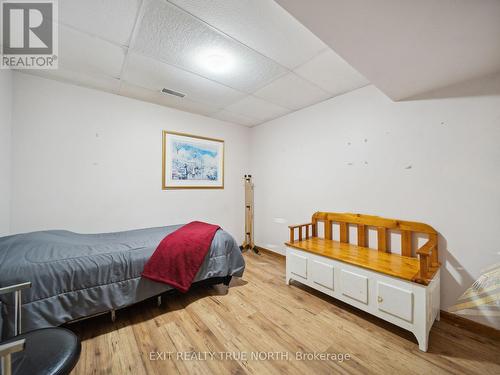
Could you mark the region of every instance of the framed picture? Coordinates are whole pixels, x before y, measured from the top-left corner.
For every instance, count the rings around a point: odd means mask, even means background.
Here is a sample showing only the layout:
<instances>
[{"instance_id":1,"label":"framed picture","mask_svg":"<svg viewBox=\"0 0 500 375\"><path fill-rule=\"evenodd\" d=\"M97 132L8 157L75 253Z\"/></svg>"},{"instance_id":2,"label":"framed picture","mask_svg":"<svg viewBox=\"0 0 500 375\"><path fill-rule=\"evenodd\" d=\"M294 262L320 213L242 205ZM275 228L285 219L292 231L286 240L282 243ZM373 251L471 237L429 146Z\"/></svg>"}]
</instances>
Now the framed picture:
<instances>
[{"instance_id":1,"label":"framed picture","mask_svg":"<svg viewBox=\"0 0 500 375\"><path fill-rule=\"evenodd\" d=\"M167 131L163 131L162 174L162 189L224 189L224 141L205 137Z\"/></svg>"}]
</instances>

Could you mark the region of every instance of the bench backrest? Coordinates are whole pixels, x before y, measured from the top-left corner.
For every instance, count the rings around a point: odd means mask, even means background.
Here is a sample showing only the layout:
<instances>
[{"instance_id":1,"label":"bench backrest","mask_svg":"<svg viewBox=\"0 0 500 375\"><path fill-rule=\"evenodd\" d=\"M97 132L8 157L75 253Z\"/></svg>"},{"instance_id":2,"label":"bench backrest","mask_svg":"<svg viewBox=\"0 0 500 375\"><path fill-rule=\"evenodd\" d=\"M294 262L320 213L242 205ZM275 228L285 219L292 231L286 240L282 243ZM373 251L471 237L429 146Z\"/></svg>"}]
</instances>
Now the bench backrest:
<instances>
[{"instance_id":1,"label":"bench backrest","mask_svg":"<svg viewBox=\"0 0 500 375\"><path fill-rule=\"evenodd\" d=\"M340 224L340 242L349 243L349 225L357 225L358 246L368 247L368 241L367 230L369 227L376 228L377 232L377 249L381 251L388 251L388 230L396 230L401 232L401 255L412 257L412 233L423 233L432 236L437 236L437 231L429 225L422 223L385 218L377 216L349 213L316 212L312 216L313 231L313 236L317 236L317 228L318 222L324 222L324 235L325 239L333 239L333 234L332 225L335 223Z\"/></svg>"},{"instance_id":2,"label":"bench backrest","mask_svg":"<svg viewBox=\"0 0 500 375\"><path fill-rule=\"evenodd\" d=\"M290 226L290 244L296 241L295 234L295 230L298 229L298 240L307 239L311 237L318 237L318 223L324 222L324 238L328 240L334 240L333 235L333 224L340 224L340 239L334 239L344 243L349 243L349 226L354 224L357 228L357 246L368 247L368 228L376 228L377 232L377 250L387 252L389 248L388 243L389 239L388 230L395 230L401 232L401 255L403 256L419 258L421 267L420 270L423 278L427 276L429 269L439 267L438 254L438 232L433 228L427 224L416 222L385 218L377 216L349 213L316 212L312 216L311 223L292 226ZM414 256L412 249L412 240L414 233L428 234L428 241L421 247L416 250ZM305 236L303 231L305 228Z\"/></svg>"}]
</instances>

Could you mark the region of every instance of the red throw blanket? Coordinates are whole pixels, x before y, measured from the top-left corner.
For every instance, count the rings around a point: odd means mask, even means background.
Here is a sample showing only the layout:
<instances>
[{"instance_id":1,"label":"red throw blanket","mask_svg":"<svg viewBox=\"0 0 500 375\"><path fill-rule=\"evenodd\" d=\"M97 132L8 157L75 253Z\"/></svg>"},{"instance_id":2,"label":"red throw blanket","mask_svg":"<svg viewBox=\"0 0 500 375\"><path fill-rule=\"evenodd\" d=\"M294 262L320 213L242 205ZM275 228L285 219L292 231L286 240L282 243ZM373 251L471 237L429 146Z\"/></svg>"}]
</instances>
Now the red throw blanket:
<instances>
[{"instance_id":1,"label":"red throw blanket","mask_svg":"<svg viewBox=\"0 0 500 375\"><path fill-rule=\"evenodd\" d=\"M162 240L153 254L146 264L143 271L142 276L155 281L166 283L176 288L182 292L188 291L210 248L214 236L216 232L220 227L216 225L209 224L202 222L194 221L180 228L168 235Z\"/></svg>"}]
</instances>

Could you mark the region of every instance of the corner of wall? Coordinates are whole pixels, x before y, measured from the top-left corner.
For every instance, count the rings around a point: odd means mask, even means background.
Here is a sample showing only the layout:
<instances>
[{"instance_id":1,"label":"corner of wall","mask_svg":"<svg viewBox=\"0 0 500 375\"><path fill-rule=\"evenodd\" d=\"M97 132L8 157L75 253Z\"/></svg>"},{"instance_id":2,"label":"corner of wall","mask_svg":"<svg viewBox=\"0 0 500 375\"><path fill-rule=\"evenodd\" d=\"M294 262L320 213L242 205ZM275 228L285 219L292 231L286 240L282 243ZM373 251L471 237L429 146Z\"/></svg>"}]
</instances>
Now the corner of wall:
<instances>
[{"instance_id":1,"label":"corner of wall","mask_svg":"<svg viewBox=\"0 0 500 375\"><path fill-rule=\"evenodd\" d=\"M11 147L12 133L13 94L13 80L14 72L7 70L1 70L0 73L0 176L3 178L0 178L0 236L6 235L10 234L11 226L11 192L12 170L12 151Z\"/></svg>"}]
</instances>

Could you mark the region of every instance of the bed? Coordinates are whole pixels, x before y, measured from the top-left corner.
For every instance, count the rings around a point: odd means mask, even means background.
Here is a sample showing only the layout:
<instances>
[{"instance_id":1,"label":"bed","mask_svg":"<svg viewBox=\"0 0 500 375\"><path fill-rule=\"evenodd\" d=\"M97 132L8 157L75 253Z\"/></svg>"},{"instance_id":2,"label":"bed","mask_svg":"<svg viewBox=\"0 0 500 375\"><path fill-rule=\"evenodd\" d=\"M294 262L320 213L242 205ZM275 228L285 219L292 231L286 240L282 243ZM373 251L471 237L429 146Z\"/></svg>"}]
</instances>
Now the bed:
<instances>
[{"instance_id":1,"label":"bed","mask_svg":"<svg viewBox=\"0 0 500 375\"><path fill-rule=\"evenodd\" d=\"M27 281L32 281L32 288L24 291L22 297L23 331L46 327L51 327L100 313L124 307L171 290L171 286L140 277L145 264L164 237L183 225L174 225L165 227L151 228L104 234L80 234L68 231L54 230L21 234L0 238L0 287ZM222 230L215 233L209 252L195 278L195 282L243 275L245 264L243 257L233 236ZM14 312L14 301L7 296L2 296L0 300L0 336L4 339L13 335L14 330L11 317Z\"/></svg>"}]
</instances>

